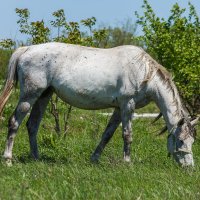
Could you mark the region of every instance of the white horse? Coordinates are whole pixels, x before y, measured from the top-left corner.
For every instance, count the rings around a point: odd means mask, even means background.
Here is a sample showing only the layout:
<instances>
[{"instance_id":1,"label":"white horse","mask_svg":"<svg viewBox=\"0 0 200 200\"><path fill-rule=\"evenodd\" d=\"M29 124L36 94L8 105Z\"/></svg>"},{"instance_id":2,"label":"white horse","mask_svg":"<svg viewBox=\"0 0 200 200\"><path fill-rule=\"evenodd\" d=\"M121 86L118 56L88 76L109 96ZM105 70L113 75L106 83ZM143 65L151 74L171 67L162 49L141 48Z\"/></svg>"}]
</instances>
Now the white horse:
<instances>
[{"instance_id":1,"label":"white horse","mask_svg":"<svg viewBox=\"0 0 200 200\"><path fill-rule=\"evenodd\" d=\"M73 106L85 109L102 109L111 107L115 108L114 112L102 136L102 138L91 158L94 161L98 160L105 146L111 138L118 125L122 122L122 134L124 142L124 161L130 161L130 145L132 141L131 116L136 108L143 107L151 101L154 101L160 109L166 123L169 132L168 143L168 150L173 156L177 162L183 166L194 165L192 151L192 145L194 141L194 126L198 119L190 122L188 114L183 107L177 90L168 72L139 47L131 46L122 46L110 49L100 49L60 43L48 43L44 44L18 48L13 54L10 60L8 71L8 75L4 89L0 99L0 114L10 95L15 81L19 80L20 86L20 96L18 104L13 114L9 119L7 142L4 154L5 160L11 160L14 138L21 123L28 112L32 109L27 123L27 127L29 135L31 155L38 160L38 150L36 137L40 123L47 105L54 91L63 101Z\"/></svg>"}]
</instances>

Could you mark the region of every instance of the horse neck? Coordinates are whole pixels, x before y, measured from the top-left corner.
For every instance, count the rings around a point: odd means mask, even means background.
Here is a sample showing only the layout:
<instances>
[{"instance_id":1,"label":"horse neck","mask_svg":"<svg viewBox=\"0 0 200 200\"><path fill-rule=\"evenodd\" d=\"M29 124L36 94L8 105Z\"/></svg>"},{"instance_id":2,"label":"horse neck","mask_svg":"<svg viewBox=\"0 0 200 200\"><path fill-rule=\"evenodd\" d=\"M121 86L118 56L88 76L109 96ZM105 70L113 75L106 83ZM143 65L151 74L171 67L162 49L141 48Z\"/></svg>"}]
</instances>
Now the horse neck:
<instances>
[{"instance_id":1,"label":"horse neck","mask_svg":"<svg viewBox=\"0 0 200 200\"><path fill-rule=\"evenodd\" d=\"M173 127L177 125L178 121L187 115L187 114L183 108L180 97L178 93L177 89L173 82L172 83L171 79L163 80L158 76L159 77L155 77L154 86L154 100L159 108L166 122L168 130L171 131Z\"/></svg>"}]
</instances>

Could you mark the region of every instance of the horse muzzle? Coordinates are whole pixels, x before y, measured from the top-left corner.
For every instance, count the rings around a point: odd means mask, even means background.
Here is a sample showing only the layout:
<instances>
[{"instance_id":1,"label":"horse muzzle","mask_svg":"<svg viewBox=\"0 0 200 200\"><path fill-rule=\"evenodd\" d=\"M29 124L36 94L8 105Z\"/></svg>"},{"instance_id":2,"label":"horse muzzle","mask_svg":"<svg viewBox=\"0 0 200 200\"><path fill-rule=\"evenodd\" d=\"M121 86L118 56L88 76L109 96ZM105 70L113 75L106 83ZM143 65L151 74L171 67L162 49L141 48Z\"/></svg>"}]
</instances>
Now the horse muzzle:
<instances>
[{"instance_id":1,"label":"horse muzzle","mask_svg":"<svg viewBox=\"0 0 200 200\"><path fill-rule=\"evenodd\" d=\"M194 161L193 156L191 152L179 151L177 151L173 153L173 156L177 163L183 167L189 167L189 166L193 167L194 165Z\"/></svg>"}]
</instances>

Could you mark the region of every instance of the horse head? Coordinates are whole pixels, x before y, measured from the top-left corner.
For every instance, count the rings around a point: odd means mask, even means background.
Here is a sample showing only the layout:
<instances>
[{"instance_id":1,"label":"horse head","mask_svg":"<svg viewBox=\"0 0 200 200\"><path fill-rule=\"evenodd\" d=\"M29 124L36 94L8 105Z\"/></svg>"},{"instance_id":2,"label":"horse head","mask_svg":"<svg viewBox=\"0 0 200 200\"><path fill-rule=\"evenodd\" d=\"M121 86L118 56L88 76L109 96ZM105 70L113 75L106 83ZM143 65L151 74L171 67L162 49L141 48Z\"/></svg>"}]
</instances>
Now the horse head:
<instances>
[{"instance_id":1,"label":"horse head","mask_svg":"<svg viewBox=\"0 0 200 200\"><path fill-rule=\"evenodd\" d=\"M173 155L174 159L182 166L194 166L194 163L192 149L192 144L194 143L195 135L196 131L194 127L199 119L199 118L196 119L192 121L188 120L189 119L182 118L177 124L176 126L172 128L168 137L167 148L168 146L168 151L170 155Z\"/></svg>"}]
</instances>

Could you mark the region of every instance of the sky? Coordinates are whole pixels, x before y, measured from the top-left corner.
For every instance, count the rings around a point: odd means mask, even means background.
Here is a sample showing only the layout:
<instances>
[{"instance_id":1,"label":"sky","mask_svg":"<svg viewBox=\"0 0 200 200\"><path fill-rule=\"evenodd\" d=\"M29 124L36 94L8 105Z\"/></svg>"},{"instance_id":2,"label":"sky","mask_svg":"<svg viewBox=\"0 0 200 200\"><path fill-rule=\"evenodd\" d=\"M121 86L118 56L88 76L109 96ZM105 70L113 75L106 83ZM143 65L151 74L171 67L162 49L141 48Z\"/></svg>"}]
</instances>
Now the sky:
<instances>
[{"instance_id":1,"label":"sky","mask_svg":"<svg viewBox=\"0 0 200 200\"><path fill-rule=\"evenodd\" d=\"M18 17L15 12L15 8L28 8L30 12L30 21L45 20L46 25L50 26L50 21L53 20L52 13L60 9L64 9L68 21L79 21L83 19L89 18L93 16L97 19L97 25L102 25L103 24L109 26L109 25L114 26L121 23L125 21L129 18L136 22L135 10L141 15L143 14L142 6L143 4L143 0L31 0L0 0L0 39L10 38L14 40L25 40L26 36L19 32L19 27L17 23ZM160 17L167 18L173 5L177 2L180 6L184 8L188 8L188 0L147 0L152 7L156 14ZM189 0L195 6L198 13L200 16L200 0ZM141 34L141 32L138 28L137 34Z\"/></svg>"}]
</instances>

